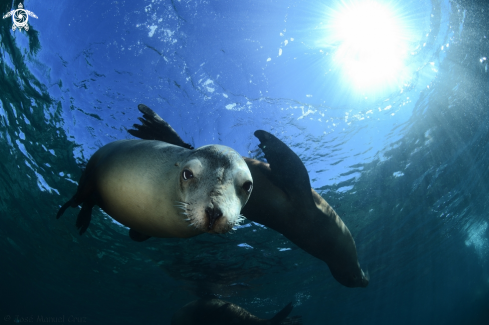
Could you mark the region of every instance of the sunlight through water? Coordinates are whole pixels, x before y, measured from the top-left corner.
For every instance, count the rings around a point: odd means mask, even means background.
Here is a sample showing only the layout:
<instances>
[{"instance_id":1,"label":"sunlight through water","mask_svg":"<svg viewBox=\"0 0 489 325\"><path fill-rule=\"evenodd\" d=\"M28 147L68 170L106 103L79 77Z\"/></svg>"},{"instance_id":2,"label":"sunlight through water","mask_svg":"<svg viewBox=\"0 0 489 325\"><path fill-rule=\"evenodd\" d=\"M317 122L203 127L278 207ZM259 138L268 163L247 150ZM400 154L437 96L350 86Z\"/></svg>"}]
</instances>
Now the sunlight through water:
<instances>
[{"instance_id":1,"label":"sunlight through water","mask_svg":"<svg viewBox=\"0 0 489 325\"><path fill-rule=\"evenodd\" d=\"M356 88L360 90L370 90L381 87L399 86L402 81L404 64L408 53L408 45L407 38L408 29L403 18L399 13L399 9L391 5L370 1L356 1L354 2L344 2L335 10L330 11L330 25L328 29L330 43L335 45L334 61L341 69L344 78Z\"/></svg>"}]
</instances>

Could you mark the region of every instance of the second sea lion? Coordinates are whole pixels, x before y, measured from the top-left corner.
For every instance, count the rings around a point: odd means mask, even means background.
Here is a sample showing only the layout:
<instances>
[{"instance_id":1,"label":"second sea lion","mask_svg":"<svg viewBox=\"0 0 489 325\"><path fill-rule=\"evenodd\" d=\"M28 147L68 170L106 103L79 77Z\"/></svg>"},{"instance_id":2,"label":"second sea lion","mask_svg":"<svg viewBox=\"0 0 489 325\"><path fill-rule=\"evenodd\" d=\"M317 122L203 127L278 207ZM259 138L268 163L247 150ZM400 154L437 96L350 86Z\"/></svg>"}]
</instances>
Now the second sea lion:
<instances>
[{"instance_id":1,"label":"second sea lion","mask_svg":"<svg viewBox=\"0 0 489 325\"><path fill-rule=\"evenodd\" d=\"M177 311L173 316L171 321L171 325L257 325L261 324L266 325L300 325L303 323L299 315L291 318L287 318L293 307L291 302L279 312L272 319L261 319L255 316L240 306L218 299L213 298L211 299L200 299L189 303Z\"/></svg>"}]
</instances>

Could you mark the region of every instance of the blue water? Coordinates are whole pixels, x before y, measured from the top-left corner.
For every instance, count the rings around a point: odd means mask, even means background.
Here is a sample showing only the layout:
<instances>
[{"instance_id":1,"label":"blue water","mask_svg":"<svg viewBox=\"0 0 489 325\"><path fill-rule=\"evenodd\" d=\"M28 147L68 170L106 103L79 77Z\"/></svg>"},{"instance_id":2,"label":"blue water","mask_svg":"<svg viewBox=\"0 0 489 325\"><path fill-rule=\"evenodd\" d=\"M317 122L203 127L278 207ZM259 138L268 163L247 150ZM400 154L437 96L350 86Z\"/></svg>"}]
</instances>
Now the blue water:
<instances>
[{"instance_id":1,"label":"blue water","mask_svg":"<svg viewBox=\"0 0 489 325\"><path fill-rule=\"evenodd\" d=\"M270 317L292 300L295 306L292 315L302 315L304 324L489 324L489 239L487 207L489 203L489 84L486 59L489 55L489 5L478 1L380 1L396 9L396 17L410 27L402 78L379 87L357 89L333 57L341 44L330 41L332 30L327 27L333 13L343 5L337 1L157 1L24 1L23 5L39 17L29 19L29 31L11 31L12 19L0 19L0 252L0 320L5 323L24 322L84 322L96 324L168 324L176 309L204 294L214 294L243 307L261 317ZM137 122L139 102L157 111L185 140L196 147L213 143L231 146L244 156L261 157L254 131L261 128L278 136L300 156L310 175L312 187L333 206L354 235L362 268L368 269L372 280L367 288L345 288L334 280L325 264L300 249L273 230L251 223L232 234L221 236L202 235L191 239L151 239L141 244L130 240L126 230L96 208L88 232L80 237L75 226L75 208L56 221L56 210L74 193L83 165L98 148L117 139L133 138L125 131ZM17 1L0 1L1 16L19 5ZM342 3L353 5L361 0Z\"/></svg>"}]
</instances>

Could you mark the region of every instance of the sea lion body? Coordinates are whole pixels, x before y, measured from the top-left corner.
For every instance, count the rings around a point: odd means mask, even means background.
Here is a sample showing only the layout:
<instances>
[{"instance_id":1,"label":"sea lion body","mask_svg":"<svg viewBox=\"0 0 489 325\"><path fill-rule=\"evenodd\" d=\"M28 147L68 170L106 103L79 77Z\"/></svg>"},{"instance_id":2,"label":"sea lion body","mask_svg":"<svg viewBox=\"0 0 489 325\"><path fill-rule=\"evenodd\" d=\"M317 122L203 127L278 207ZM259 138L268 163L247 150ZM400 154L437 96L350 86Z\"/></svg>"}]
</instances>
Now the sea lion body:
<instances>
[{"instance_id":1,"label":"sea lion body","mask_svg":"<svg viewBox=\"0 0 489 325\"><path fill-rule=\"evenodd\" d=\"M270 164L249 158L244 158L254 179L254 190L247 204L242 210L242 214L248 219L280 232L287 238L302 249L317 258L327 263L332 274L338 282L348 287L364 287L368 285L368 276L361 270L358 260L355 242L348 228L330 205L316 192L311 187L304 196L291 195L287 193L287 187L284 188L274 183L272 171ZM309 195L312 200L306 199Z\"/></svg>"},{"instance_id":2,"label":"sea lion body","mask_svg":"<svg viewBox=\"0 0 489 325\"><path fill-rule=\"evenodd\" d=\"M244 216L248 219L264 225L279 232L305 251L327 263L332 274L338 282L348 287L366 287L369 282L369 275L365 274L359 265L355 243L351 234L347 227L329 204L317 193L312 189L307 171L301 160L287 145L271 134L265 131L258 130L254 134L260 141L260 146L268 163L249 158L244 158L253 178L254 189L249 201L242 211ZM148 107L142 104L137 107L143 114L144 119L140 118L142 125L134 125L135 129L127 131L134 136L143 139L155 139L188 148L189 147L164 120Z\"/></svg>"},{"instance_id":3,"label":"sea lion body","mask_svg":"<svg viewBox=\"0 0 489 325\"><path fill-rule=\"evenodd\" d=\"M237 305L218 299L200 299L189 303L177 311L173 316L170 325L257 325L261 324L266 325L274 325L283 324L298 325L302 324L300 317L287 318L293 307L291 303L284 308L271 319L261 319L255 316L243 308Z\"/></svg>"},{"instance_id":4,"label":"sea lion body","mask_svg":"<svg viewBox=\"0 0 489 325\"><path fill-rule=\"evenodd\" d=\"M252 179L248 168L241 156L229 147L218 145L211 145L192 150L159 141L135 140L123 140L110 143L99 149L90 159L80 180L77 194L58 211L58 219L68 206L74 207L83 203L77 222L81 234L87 229L91 216L91 208L96 204L114 219L131 229L131 237L139 241L152 237L190 237L204 233L225 233L237 225L241 220L240 210L247 202L252 186ZM244 184L250 185L249 192L242 188Z\"/></svg>"}]
</instances>

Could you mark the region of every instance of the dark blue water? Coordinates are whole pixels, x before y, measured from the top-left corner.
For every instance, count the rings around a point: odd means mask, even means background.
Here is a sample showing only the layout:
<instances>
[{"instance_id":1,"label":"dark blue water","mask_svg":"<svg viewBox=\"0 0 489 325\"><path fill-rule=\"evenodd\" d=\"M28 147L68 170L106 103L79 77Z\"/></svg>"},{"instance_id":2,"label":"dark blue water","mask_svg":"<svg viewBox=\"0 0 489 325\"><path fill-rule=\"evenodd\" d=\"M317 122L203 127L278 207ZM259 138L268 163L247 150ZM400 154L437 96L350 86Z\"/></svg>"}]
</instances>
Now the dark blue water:
<instances>
[{"instance_id":1,"label":"dark blue water","mask_svg":"<svg viewBox=\"0 0 489 325\"><path fill-rule=\"evenodd\" d=\"M39 16L28 20L30 31L12 31L12 19L0 19L0 309L0 321L7 323L30 322L114 324L168 324L175 310L205 294L215 294L262 317L270 317L292 300L295 305L292 315L302 315L305 324L489 324L489 238L487 209L489 202L489 82L486 59L489 55L489 5L480 1L379 1L392 9L394 19L403 23L404 32L373 47L377 57L403 40L402 69L381 83L360 87L354 82L363 67L346 74L346 63L338 57L344 43L333 36L332 17L345 3L308 1L153 1L25 1L24 7ZM279 137L299 155L309 172L313 188L333 206L354 235L362 268L368 269L372 280L367 288L345 288L334 280L325 264L300 249L273 230L251 224L225 236L202 235L191 239L151 239L141 244L130 240L126 230L96 208L88 232L80 237L75 226L75 208L56 221L58 207L73 195L81 173L80 168L99 147L117 139L133 138L125 131L137 122L139 102L156 110L184 139L196 147L213 143L229 145L245 156L261 156L253 131L263 128ZM1 16L18 6L18 1L0 1ZM387 57L377 66L378 72L390 64ZM359 0L346 3L351 8L364 2Z\"/></svg>"}]
</instances>

